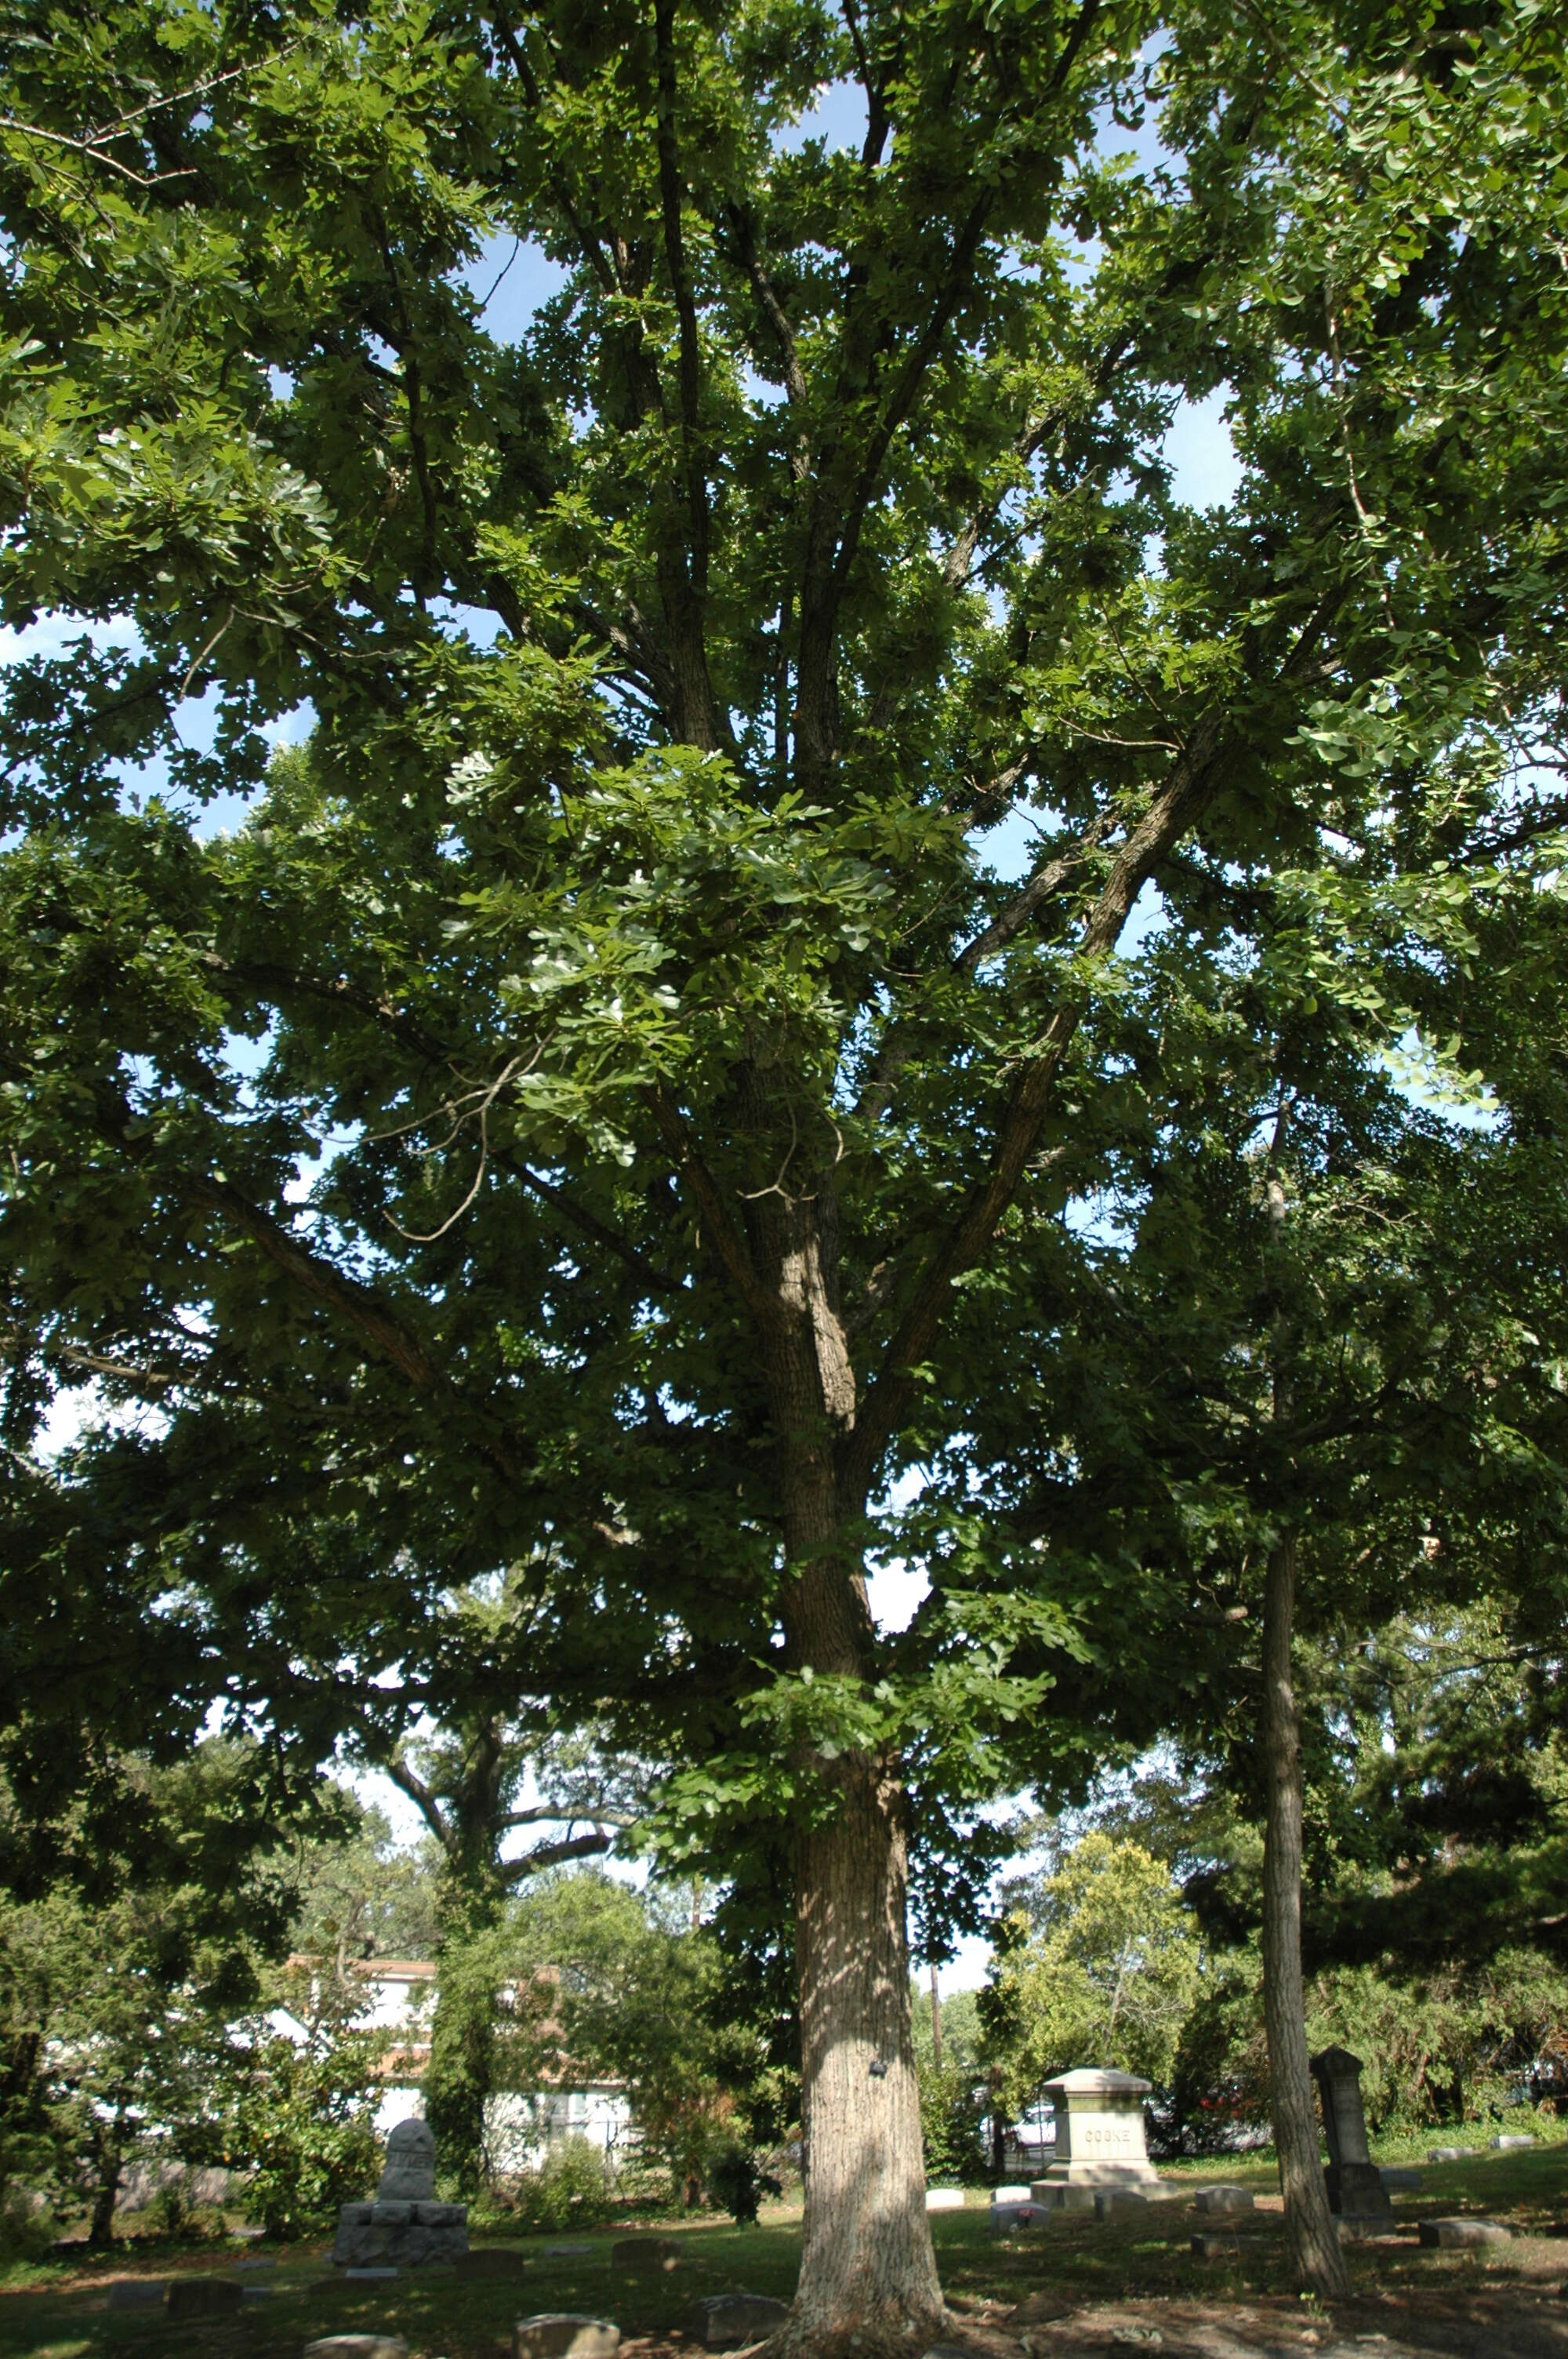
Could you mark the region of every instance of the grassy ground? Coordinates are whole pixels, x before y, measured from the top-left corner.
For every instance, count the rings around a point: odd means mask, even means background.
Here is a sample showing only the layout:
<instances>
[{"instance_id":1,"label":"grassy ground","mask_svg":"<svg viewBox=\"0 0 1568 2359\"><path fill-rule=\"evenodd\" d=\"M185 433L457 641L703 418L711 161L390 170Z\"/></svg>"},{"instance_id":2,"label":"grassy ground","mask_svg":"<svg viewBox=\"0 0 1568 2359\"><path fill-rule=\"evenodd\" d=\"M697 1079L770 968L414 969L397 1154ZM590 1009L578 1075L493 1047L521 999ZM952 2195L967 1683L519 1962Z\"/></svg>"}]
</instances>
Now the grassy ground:
<instances>
[{"instance_id":1,"label":"grassy ground","mask_svg":"<svg viewBox=\"0 0 1568 2359\"><path fill-rule=\"evenodd\" d=\"M669 2274L642 2277L613 2267L609 2253L618 2231L597 2232L585 2256L546 2255L546 2238L486 2234L475 2242L508 2245L521 2258L515 2281L469 2282L448 2273L415 2271L390 2282L348 2284L325 2266L326 2245L284 2249L272 2268L243 2273L268 2291L232 2318L175 2324L160 2310L110 2310L105 2288L114 2277L230 2274L240 2258L268 2257L258 2246L135 2256L88 2270L61 2262L0 2293L0 2359L84 2359L105 2352L134 2359L296 2359L309 2336L374 2328L404 2333L419 2359L496 2359L509 2348L512 2321L533 2310L574 2310L616 2320L629 2338L670 2334L698 2295L737 2289L790 2297L798 2266L799 2213L777 2206L752 2231L700 2219L678 2228L684 2258ZM1080 2215L1059 2215L1049 2227L1000 2241L990 2236L982 2197L932 2222L944 2283L957 2316L1045 2292L1065 2302L1195 2298L1221 2308L1260 2295L1289 2293L1271 2163L1244 2159L1170 2172L1184 2186L1224 2180L1250 2187L1269 2208L1239 2218L1224 2257L1205 2262L1187 2249L1196 2220L1185 2202L1159 2205L1134 2220L1101 2225ZM1359 2289L1393 2294L1434 2287L1533 2288L1567 2275L1568 2146L1425 2168L1422 2193L1396 2201L1400 2241L1350 2249L1350 2266ZM1419 2218L1466 2212L1505 2219L1517 2239L1498 2256L1422 2250L1410 2228Z\"/></svg>"}]
</instances>

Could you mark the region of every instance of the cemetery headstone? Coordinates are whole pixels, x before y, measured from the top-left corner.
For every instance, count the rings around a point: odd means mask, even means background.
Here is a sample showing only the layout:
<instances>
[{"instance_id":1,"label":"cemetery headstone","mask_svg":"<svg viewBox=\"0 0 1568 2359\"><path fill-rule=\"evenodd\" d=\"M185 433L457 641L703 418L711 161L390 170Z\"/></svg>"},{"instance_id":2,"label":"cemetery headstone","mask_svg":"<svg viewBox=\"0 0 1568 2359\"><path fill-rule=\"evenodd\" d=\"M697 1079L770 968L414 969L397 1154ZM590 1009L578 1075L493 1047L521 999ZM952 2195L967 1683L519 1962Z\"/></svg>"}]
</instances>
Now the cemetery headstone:
<instances>
[{"instance_id":1,"label":"cemetery headstone","mask_svg":"<svg viewBox=\"0 0 1568 2359\"><path fill-rule=\"evenodd\" d=\"M1474 2147L1451 2145L1433 2147L1427 2151L1427 2160L1434 2164L1447 2164L1473 2157L1477 2150Z\"/></svg>"},{"instance_id":2,"label":"cemetery headstone","mask_svg":"<svg viewBox=\"0 0 1568 2359\"><path fill-rule=\"evenodd\" d=\"M1043 2178L1032 2182L1032 2196L1042 2201L1056 2189L1158 2185L1157 2176L1147 2156L1141 2100L1152 2084L1133 2075L1112 2070L1080 2069L1044 2084L1044 2093L1055 2107L1056 2138L1054 2158Z\"/></svg>"},{"instance_id":3,"label":"cemetery headstone","mask_svg":"<svg viewBox=\"0 0 1568 2359\"><path fill-rule=\"evenodd\" d=\"M166 2303L167 2314L172 2319L228 2315L241 2309L244 2288L235 2280L200 2276L175 2278L169 2282Z\"/></svg>"},{"instance_id":4,"label":"cemetery headstone","mask_svg":"<svg viewBox=\"0 0 1568 2359\"><path fill-rule=\"evenodd\" d=\"M412 2117L396 2124L388 2137L384 2161L376 2198L383 2201L434 2201L435 2195L436 2151L433 2133L423 2118Z\"/></svg>"},{"instance_id":5,"label":"cemetery headstone","mask_svg":"<svg viewBox=\"0 0 1568 2359\"><path fill-rule=\"evenodd\" d=\"M1457 2218L1425 2221L1420 2224L1420 2242L1422 2246L1463 2249L1502 2245L1511 2241L1511 2232L1504 2223L1480 2219Z\"/></svg>"},{"instance_id":6,"label":"cemetery headstone","mask_svg":"<svg viewBox=\"0 0 1568 2359\"><path fill-rule=\"evenodd\" d=\"M514 2359L615 2359L621 2339L619 2327L609 2321L576 2313L544 2313L515 2321L514 2331Z\"/></svg>"},{"instance_id":7,"label":"cemetery headstone","mask_svg":"<svg viewBox=\"0 0 1568 2359\"><path fill-rule=\"evenodd\" d=\"M1381 2167L1379 2173L1385 2188L1391 2195L1397 2193L1416 2193L1421 2191L1423 2184L1422 2173L1417 2169Z\"/></svg>"},{"instance_id":8,"label":"cemetery headstone","mask_svg":"<svg viewBox=\"0 0 1568 2359\"><path fill-rule=\"evenodd\" d=\"M1533 2147L1536 2143L1535 2137L1530 2134L1498 2134L1488 2141L1493 2149L1505 2151L1528 2149Z\"/></svg>"},{"instance_id":9,"label":"cemetery headstone","mask_svg":"<svg viewBox=\"0 0 1568 2359\"><path fill-rule=\"evenodd\" d=\"M740 2293L710 2296L697 2302L688 2314L686 2330L688 2336L708 2351L734 2349L762 2341L783 2325L789 2314L787 2303L771 2298Z\"/></svg>"},{"instance_id":10,"label":"cemetery headstone","mask_svg":"<svg viewBox=\"0 0 1568 2359\"><path fill-rule=\"evenodd\" d=\"M1030 2201L1026 2190L997 2190L989 2207L989 2223L992 2233L1006 2234L1018 2229L1047 2224L1049 2217L1048 2207Z\"/></svg>"},{"instance_id":11,"label":"cemetery headstone","mask_svg":"<svg viewBox=\"0 0 1568 2359\"><path fill-rule=\"evenodd\" d=\"M472 2247L454 2263L458 2276L470 2280L515 2279L523 2277L526 2268L525 2256L514 2248L504 2246Z\"/></svg>"},{"instance_id":12,"label":"cemetery headstone","mask_svg":"<svg viewBox=\"0 0 1568 2359\"><path fill-rule=\"evenodd\" d=\"M965 2196L962 2188L933 2187L926 2190L925 2206L928 2212L949 2210L962 2210L965 2205Z\"/></svg>"},{"instance_id":13,"label":"cemetery headstone","mask_svg":"<svg viewBox=\"0 0 1568 2359\"><path fill-rule=\"evenodd\" d=\"M1311 2059L1311 2069L1318 2086L1330 2160L1325 2174L1331 2212L1349 2221L1370 2223L1392 2221L1392 2204L1378 2170L1370 2160L1360 2088L1361 2060L1336 2045Z\"/></svg>"},{"instance_id":14,"label":"cemetery headstone","mask_svg":"<svg viewBox=\"0 0 1568 2359\"><path fill-rule=\"evenodd\" d=\"M1103 2221L1131 2215L1147 2209L1148 2198L1138 2190L1128 2188L1117 2189L1113 2188L1095 2191L1093 2197L1094 2209L1097 2219Z\"/></svg>"},{"instance_id":15,"label":"cemetery headstone","mask_svg":"<svg viewBox=\"0 0 1568 2359\"><path fill-rule=\"evenodd\" d=\"M1222 2184L1200 2188L1194 2198L1195 2207L1200 2213L1250 2212L1254 2209L1254 2194L1249 2190L1237 2186Z\"/></svg>"},{"instance_id":16,"label":"cemetery headstone","mask_svg":"<svg viewBox=\"0 0 1568 2359\"><path fill-rule=\"evenodd\" d=\"M414 2118L397 2124L388 2137L384 2166L374 2201L342 2205L331 2259L336 2266L354 2273L384 2266L394 2269L456 2260L469 2251L466 2206L435 2201L436 2150L432 2133L424 2120Z\"/></svg>"},{"instance_id":17,"label":"cemetery headstone","mask_svg":"<svg viewBox=\"0 0 1568 2359\"><path fill-rule=\"evenodd\" d=\"M683 2247L678 2240L656 2235L637 2235L617 2240L610 2248L611 2266L639 2274L650 2275L673 2270L683 2259Z\"/></svg>"},{"instance_id":18,"label":"cemetery headstone","mask_svg":"<svg viewBox=\"0 0 1568 2359\"><path fill-rule=\"evenodd\" d=\"M168 2280L129 2278L112 2281L108 2287L108 2305L111 2310L159 2307L164 2304L168 2289Z\"/></svg>"},{"instance_id":19,"label":"cemetery headstone","mask_svg":"<svg viewBox=\"0 0 1568 2359\"><path fill-rule=\"evenodd\" d=\"M304 2348L304 2359L408 2359L408 2343L404 2337L371 2332L335 2334L311 2341Z\"/></svg>"}]
</instances>

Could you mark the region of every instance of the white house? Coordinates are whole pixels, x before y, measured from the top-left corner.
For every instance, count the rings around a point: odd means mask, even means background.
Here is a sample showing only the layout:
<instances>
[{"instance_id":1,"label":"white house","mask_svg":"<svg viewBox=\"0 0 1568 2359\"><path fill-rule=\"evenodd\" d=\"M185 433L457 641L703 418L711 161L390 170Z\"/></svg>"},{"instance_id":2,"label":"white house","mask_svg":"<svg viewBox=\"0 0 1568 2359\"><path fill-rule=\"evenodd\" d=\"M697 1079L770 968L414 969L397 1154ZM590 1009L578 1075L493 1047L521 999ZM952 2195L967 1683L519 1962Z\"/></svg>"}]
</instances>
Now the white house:
<instances>
[{"instance_id":1,"label":"white house","mask_svg":"<svg viewBox=\"0 0 1568 2359\"><path fill-rule=\"evenodd\" d=\"M580 2137L603 2155L610 2177L635 2142L629 2102L620 2082L566 2074L535 2092L504 2092L489 2102L485 2121L493 2166L503 2173L539 2167L552 2147ZM423 2112L423 2097L418 2082L430 2054L430 2028L438 1991L438 1967L423 1960L372 1959L353 1962L351 1971L364 1983L365 1999L354 2018L357 2025L394 2035L385 2061L386 2088L377 2111L376 2127L384 2136L399 2121ZM306 2026L282 2011L273 2019L288 2037L305 2038Z\"/></svg>"}]
</instances>

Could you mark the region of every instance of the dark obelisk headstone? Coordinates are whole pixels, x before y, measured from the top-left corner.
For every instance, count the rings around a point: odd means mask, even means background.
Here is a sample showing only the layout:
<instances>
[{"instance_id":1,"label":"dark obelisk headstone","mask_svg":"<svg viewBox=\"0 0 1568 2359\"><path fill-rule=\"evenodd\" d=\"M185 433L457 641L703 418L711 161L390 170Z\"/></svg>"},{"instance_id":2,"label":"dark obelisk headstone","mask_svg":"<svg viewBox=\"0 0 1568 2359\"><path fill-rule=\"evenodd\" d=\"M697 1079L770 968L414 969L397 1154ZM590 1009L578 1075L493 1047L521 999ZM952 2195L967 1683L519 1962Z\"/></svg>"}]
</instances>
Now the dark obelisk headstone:
<instances>
[{"instance_id":1,"label":"dark obelisk headstone","mask_svg":"<svg viewBox=\"0 0 1568 2359\"><path fill-rule=\"evenodd\" d=\"M1392 2202L1369 2156L1360 2088L1361 2060L1342 2048L1331 2047L1311 2060L1311 2070L1317 2082L1330 2160L1325 2172L1330 2211L1348 2220L1392 2220Z\"/></svg>"}]
</instances>

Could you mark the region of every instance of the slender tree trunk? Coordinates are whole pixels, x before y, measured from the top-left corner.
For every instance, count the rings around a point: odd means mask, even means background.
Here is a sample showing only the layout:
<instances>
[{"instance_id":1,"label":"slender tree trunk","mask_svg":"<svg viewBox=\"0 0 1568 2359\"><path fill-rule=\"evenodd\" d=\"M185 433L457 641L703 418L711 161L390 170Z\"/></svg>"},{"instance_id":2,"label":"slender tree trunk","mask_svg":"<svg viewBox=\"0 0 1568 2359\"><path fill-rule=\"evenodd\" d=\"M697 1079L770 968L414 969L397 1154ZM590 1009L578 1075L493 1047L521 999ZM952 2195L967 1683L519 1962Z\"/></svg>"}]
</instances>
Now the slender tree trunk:
<instances>
[{"instance_id":1,"label":"slender tree trunk","mask_svg":"<svg viewBox=\"0 0 1568 2359\"><path fill-rule=\"evenodd\" d=\"M933 2059L935 2069L940 2071L942 2064L942 2039L940 2001L937 1966L934 1961L929 1964L932 2018Z\"/></svg>"},{"instance_id":2,"label":"slender tree trunk","mask_svg":"<svg viewBox=\"0 0 1568 2359\"><path fill-rule=\"evenodd\" d=\"M1272 2118L1292 2267L1303 2285L1325 2299L1346 2299L1351 2289L1324 2177L1305 2031L1301 1938L1301 1885L1303 1845L1303 1787L1299 1720L1294 1695L1292 1659L1297 1540L1290 1534L1271 1551L1267 1568L1263 1625L1263 1752L1266 1799L1262 1930L1264 2006L1271 2073Z\"/></svg>"},{"instance_id":3,"label":"slender tree trunk","mask_svg":"<svg viewBox=\"0 0 1568 2359\"><path fill-rule=\"evenodd\" d=\"M486 2111L496 2074L496 2021L499 1998L494 1939L502 1905L490 1879L479 1869L469 1881L448 1875L438 1908L438 1976L429 2058L423 2086L425 2116L435 2139L438 2169L466 2201L479 2196L487 2173Z\"/></svg>"},{"instance_id":4,"label":"slender tree trunk","mask_svg":"<svg viewBox=\"0 0 1568 2359\"><path fill-rule=\"evenodd\" d=\"M122 2119L117 2110L113 2122L103 2125L94 2153L98 2177L90 2224L89 2247L94 2250L108 2250L114 2244L114 2219L123 2175L123 2149Z\"/></svg>"}]
</instances>

